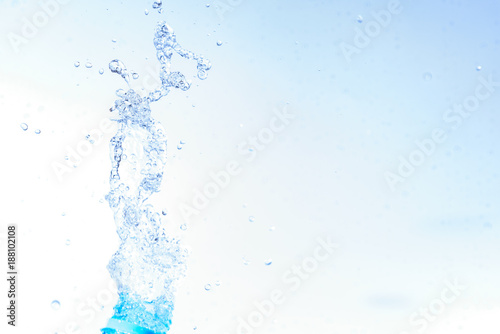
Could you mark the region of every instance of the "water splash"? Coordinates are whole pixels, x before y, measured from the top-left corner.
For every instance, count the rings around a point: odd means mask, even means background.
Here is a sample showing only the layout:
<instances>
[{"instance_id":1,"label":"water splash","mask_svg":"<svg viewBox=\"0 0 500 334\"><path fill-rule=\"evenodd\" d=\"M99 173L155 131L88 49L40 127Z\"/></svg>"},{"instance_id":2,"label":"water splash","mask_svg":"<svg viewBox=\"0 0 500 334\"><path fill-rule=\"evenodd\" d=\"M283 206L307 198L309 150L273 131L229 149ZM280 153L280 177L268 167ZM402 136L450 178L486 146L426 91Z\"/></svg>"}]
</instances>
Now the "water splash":
<instances>
[{"instance_id":1,"label":"water splash","mask_svg":"<svg viewBox=\"0 0 500 334\"><path fill-rule=\"evenodd\" d=\"M113 212L117 230L121 243L118 250L107 265L112 278L116 281L119 295L119 302L114 308L114 316L110 319L106 328L102 329L102 333L165 333L170 329L176 287L176 283L185 273L187 252L178 239L169 237L162 222L162 210L157 211L147 201L153 193L159 192L166 162L167 138L163 126L151 116L150 103L157 101L168 94L174 87L183 91L190 88L191 84L181 72L171 71L171 63L174 53L197 62L198 78L206 79L211 66L210 62L202 56L182 48L177 41L173 29L164 22L159 22L155 30L154 43L161 66L160 74L161 85L146 96L142 96L132 89L115 91L118 97L112 110L118 110L118 130L110 143L110 157L112 164L110 179L110 191L106 198ZM121 60L115 59L110 62L109 69L120 76L129 84L131 75Z\"/></svg>"}]
</instances>

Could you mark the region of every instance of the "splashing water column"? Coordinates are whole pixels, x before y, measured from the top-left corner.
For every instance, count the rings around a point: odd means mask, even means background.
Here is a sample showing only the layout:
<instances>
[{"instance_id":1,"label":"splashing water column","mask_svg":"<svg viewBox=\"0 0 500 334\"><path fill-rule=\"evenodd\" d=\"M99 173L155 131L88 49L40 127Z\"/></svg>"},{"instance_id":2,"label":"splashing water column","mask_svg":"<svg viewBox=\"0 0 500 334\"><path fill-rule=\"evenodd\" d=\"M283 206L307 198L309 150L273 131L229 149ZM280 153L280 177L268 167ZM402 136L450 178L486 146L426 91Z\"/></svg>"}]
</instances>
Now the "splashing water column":
<instances>
[{"instance_id":1,"label":"splashing water column","mask_svg":"<svg viewBox=\"0 0 500 334\"><path fill-rule=\"evenodd\" d=\"M109 272L117 284L119 298L112 317L101 331L105 334L162 334L168 331L171 325L176 283L185 275L187 251L181 245L179 240L168 236L162 223L162 210L156 211L148 201L149 197L160 190L166 159L167 140L163 126L151 116L150 103L158 100L169 93L171 88L179 88L184 91L190 88L190 84L182 73L170 71L172 54L176 53L185 58L197 60L198 78L205 79L211 66L209 61L200 56L184 49L177 43L173 30L164 22L160 22L156 28L154 41L158 59L162 65L160 75L162 85L147 96L142 97L132 89L125 91L120 89L116 93L119 98L112 109L118 111L118 131L110 142L110 157L112 164L110 179L110 191L106 198L113 212L118 235L121 243L118 250L111 259L108 265ZM119 75L129 84L130 75L124 64L119 60L112 60L109 65L111 71Z\"/></svg>"}]
</instances>

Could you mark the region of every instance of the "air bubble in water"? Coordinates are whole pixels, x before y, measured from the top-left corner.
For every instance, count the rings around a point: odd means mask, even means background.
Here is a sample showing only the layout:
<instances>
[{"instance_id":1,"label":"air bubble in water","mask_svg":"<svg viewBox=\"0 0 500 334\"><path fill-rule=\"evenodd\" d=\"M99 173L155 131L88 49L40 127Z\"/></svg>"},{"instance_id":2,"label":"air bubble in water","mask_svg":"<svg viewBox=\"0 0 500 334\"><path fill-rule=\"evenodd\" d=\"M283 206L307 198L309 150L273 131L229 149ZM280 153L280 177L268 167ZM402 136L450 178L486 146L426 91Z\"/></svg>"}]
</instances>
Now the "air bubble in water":
<instances>
[{"instance_id":1,"label":"air bubble in water","mask_svg":"<svg viewBox=\"0 0 500 334\"><path fill-rule=\"evenodd\" d=\"M180 144L178 144L177 147L178 150L180 150L184 147Z\"/></svg>"},{"instance_id":2,"label":"air bubble in water","mask_svg":"<svg viewBox=\"0 0 500 334\"><path fill-rule=\"evenodd\" d=\"M75 68L76 67L79 67L80 65L80 61L79 63L78 61L74 63Z\"/></svg>"},{"instance_id":3,"label":"air bubble in water","mask_svg":"<svg viewBox=\"0 0 500 334\"><path fill-rule=\"evenodd\" d=\"M187 225L186 224L182 224L180 227L180 229L184 231L187 230Z\"/></svg>"},{"instance_id":4,"label":"air bubble in water","mask_svg":"<svg viewBox=\"0 0 500 334\"><path fill-rule=\"evenodd\" d=\"M265 263L266 266L268 266L272 264L272 259L268 259Z\"/></svg>"},{"instance_id":5,"label":"air bubble in water","mask_svg":"<svg viewBox=\"0 0 500 334\"><path fill-rule=\"evenodd\" d=\"M220 281L216 281L215 284L216 286L220 286L221 284L221 282Z\"/></svg>"},{"instance_id":6,"label":"air bubble in water","mask_svg":"<svg viewBox=\"0 0 500 334\"><path fill-rule=\"evenodd\" d=\"M254 222L255 221L255 217L254 216L250 216L249 219L250 222Z\"/></svg>"},{"instance_id":7,"label":"air bubble in water","mask_svg":"<svg viewBox=\"0 0 500 334\"><path fill-rule=\"evenodd\" d=\"M163 209L165 210L162 210L162 215L166 216L168 214L167 210Z\"/></svg>"},{"instance_id":8,"label":"air bubble in water","mask_svg":"<svg viewBox=\"0 0 500 334\"><path fill-rule=\"evenodd\" d=\"M88 62L85 64L86 68L92 68L92 66L93 66L91 62Z\"/></svg>"},{"instance_id":9,"label":"air bubble in water","mask_svg":"<svg viewBox=\"0 0 500 334\"><path fill-rule=\"evenodd\" d=\"M99 74L101 74L101 76L104 72L104 69L100 68L102 69L99 69Z\"/></svg>"},{"instance_id":10,"label":"air bubble in water","mask_svg":"<svg viewBox=\"0 0 500 334\"><path fill-rule=\"evenodd\" d=\"M59 310L61 305L60 306L60 302L57 300L55 300L51 302L51 308L54 310Z\"/></svg>"},{"instance_id":11,"label":"air bubble in water","mask_svg":"<svg viewBox=\"0 0 500 334\"><path fill-rule=\"evenodd\" d=\"M36 129L34 132L36 133L34 134L40 134L41 132L41 130L40 129Z\"/></svg>"},{"instance_id":12,"label":"air bubble in water","mask_svg":"<svg viewBox=\"0 0 500 334\"><path fill-rule=\"evenodd\" d=\"M146 16L147 15L149 14L149 10L147 9L146 8L144 12Z\"/></svg>"},{"instance_id":13,"label":"air bubble in water","mask_svg":"<svg viewBox=\"0 0 500 334\"><path fill-rule=\"evenodd\" d=\"M137 73L133 73L132 76L133 79L135 80L139 78L139 74Z\"/></svg>"},{"instance_id":14,"label":"air bubble in water","mask_svg":"<svg viewBox=\"0 0 500 334\"><path fill-rule=\"evenodd\" d=\"M206 291L210 291L211 289L211 284L206 284L204 288L205 288Z\"/></svg>"},{"instance_id":15,"label":"air bubble in water","mask_svg":"<svg viewBox=\"0 0 500 334\"><path fill-rule=\"evenodd\" d=\"M21 123L20 126L22 130L26 131L28 129L28 125L25 123Z\"/></svg>"},{"instance_id":16,"label":"air bubble in water","mask_svg":"<svg viewBox=\"0 0 500 334\"><path fill-rule=\"evenodd\" d=\"M205 6L208 8L210 7L210 4L207 3Z\"/></svg>"},{"instance_id":17,"label":"air bubble in water","mask_svg":"<svg viewBox=\"0 0 500 334\"><path fill-rule=\"evenodd\" d=\"M223 43L223 42L219 40L218 42L217 40L217 46L221 46Z\"/></svg>"},{"instance_id":18,"label":"air bubble in water","mask_svg":"<svg viewBox=\"0 0 500 334\"><path fill-rule=\"evenodd\" d=\"M248 258L243 257L243 264L245 265L249 265L250 264L250 260L246 259Z\"/></svg>"},{"instance_id":19,"label":"air bubble in water","mask_svg":"<svg viewBox=\"0 0 500 334\"><path fill-rule=\"evenodd\" d=\"M358 23L362 23L363 21L363 17L360 15L359 14L356 20Z\"/></svg>"}]
</instances>

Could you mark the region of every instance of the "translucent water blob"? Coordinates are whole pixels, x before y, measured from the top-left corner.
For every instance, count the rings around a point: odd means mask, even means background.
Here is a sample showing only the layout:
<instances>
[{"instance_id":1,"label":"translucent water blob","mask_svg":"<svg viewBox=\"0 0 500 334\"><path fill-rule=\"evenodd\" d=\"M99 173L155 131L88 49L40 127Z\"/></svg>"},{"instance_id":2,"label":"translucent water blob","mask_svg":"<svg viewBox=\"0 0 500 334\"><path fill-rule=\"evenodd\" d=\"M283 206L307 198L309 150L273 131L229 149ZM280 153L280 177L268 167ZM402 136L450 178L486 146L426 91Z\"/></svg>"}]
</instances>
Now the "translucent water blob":
<instances>
[{"instance_id":1,"label":"translucent water blob","mask_svg":"<svg viewBox=\"0 0 500 334\"><path fill-rule=\"evenodd\" d=\"M55 300L51 302L51 308L54 310L59 310L61 306L60 302L57 300Z\"/></svg>"}]
</instances>

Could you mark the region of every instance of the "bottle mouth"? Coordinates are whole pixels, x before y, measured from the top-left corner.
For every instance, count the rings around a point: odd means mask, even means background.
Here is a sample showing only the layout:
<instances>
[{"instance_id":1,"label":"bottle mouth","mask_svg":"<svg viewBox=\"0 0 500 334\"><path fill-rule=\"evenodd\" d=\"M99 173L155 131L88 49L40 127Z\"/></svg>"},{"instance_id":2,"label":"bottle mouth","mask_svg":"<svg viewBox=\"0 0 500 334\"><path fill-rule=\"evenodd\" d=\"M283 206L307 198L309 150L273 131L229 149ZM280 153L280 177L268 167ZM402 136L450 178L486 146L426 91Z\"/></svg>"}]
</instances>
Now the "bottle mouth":
<instances>
[{"instance_id":1,"label":"bottle mouth","mask_svg":"<svg viewBox=\"0 0 500 334\"><path fill-rule=\"evenodd\" d=\"M102 329L102 333L137 334L163 334L137 325L120 319L115 318L111 318L108 322L107 326Z\"/></svg>"}]
</instances>

